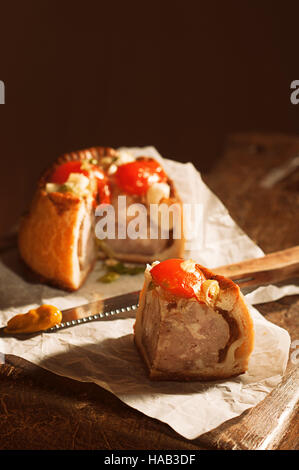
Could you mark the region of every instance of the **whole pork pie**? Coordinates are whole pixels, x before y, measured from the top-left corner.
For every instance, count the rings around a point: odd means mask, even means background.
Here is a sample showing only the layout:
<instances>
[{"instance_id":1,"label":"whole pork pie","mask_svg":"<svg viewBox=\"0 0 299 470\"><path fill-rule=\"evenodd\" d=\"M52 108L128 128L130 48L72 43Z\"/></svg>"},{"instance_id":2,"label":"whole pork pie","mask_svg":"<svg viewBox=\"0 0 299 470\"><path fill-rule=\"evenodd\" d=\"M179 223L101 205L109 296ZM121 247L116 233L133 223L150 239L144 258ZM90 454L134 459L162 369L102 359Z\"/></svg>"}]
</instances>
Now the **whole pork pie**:
<instances>
[{"instance_id":1,"label":"whole pork pie","mask_svg":"<svg viewBox=\"0 0 299 470\"><path fill-rule=\"evenodd\" d=\"M168 207L173 204L180 208L181 202L173 184L160 164L152 158L144 156L134 157L130 153L106 147L91 147L91 148L63 155L41 176L29 210L22 219L19 231L19 252L25 262L42 280L66 289L78 290L93 268L97 258L113 258L117 260L140 263L147 263L175 256L181 256L184 251L184 235L174 237L172 225L166 238L159 232L156 238L150 235L150 223L146 223L146 233L132 239L128 236L120 237L117 231L119 218L126 232L131 220L125 209L122 220L118 213L118 202L121 198L126 199L126 209L133 208L136 204L145 208L147 222L149 222L151 206ZM112 207L117 216L111 220L116 233L115 238L100 239L96 234L96 227L99 219L96 215L96 207ZM162 217L158 219L158 226Z\"/></svg>"}]
</instances>

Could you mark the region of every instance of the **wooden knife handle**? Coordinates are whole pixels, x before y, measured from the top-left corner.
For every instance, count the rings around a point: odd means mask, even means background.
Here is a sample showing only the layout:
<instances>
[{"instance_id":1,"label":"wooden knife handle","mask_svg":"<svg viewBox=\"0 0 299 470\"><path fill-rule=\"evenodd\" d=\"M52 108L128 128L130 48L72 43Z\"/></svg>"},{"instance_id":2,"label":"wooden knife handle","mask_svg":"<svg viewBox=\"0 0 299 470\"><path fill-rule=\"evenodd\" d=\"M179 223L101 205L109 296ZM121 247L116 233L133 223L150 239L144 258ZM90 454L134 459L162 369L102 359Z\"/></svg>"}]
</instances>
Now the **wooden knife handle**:
<instances>
[{"instance_id":1,"label":"wooden knife handle","mask_svg":"<svg viewBox=\"0 0 299 470\"><path fill-rule=\"evenodd\" d=\"M294 247L284 250L268 254L260 258L246 260L241 262L229 265L223 266L213 269L215 273L229 278L238 283L241 287L267 284L282 281L294 277L299 276L299 246L294 246Z\"/></svg>"}]
</instances>

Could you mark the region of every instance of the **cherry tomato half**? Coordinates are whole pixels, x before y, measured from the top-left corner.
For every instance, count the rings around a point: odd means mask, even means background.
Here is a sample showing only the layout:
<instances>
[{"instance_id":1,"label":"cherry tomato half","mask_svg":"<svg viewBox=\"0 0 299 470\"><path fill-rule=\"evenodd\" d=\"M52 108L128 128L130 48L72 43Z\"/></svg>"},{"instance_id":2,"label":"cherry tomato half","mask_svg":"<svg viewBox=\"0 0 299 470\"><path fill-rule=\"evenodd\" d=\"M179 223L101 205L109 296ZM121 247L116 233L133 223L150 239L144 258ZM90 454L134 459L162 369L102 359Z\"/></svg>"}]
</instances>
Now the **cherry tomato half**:
<instances>
[{"instance_id":1,"label":"cherry tomato half","mask_svg":"<svg viewBox=\"0 0 299 470\"><path fill-rule=\"evenodd\" d=\"M81 169L82 162L80 161L70 161L62 164L57 167L54 171L51 177L51 182L59 184L61 184L65 183L68 179L69 175L72 173L81 173L88 177L89 175L89 171L85 169Z\"/></svg>"},{"instance_id":2,"label":"cherry tomato half","mask_svg":"<svg viewBox=\"0 0 299 470\"><path fill-rule=\"evenodd\" d=\"M150 272L154 283L160 286L173 295L186 298L196 297L194 289L196 285L196 290L201 287L201 283L205 281L205 277L196 264L194 272L188 272L182 269L181 265L184 260L182 259L169 259L164 261L163 261L153 267Z\"/></svg>"},{"instance_id":3,"label":"cherry tomato half","mask_svg":"<svg viewBox=\"0 0 299 470\"><path fill-rule=\"evenodd\" d=\"M95 165L91 165L88 169L85 168L81 169L82 161L70 161L62 164L57 167L54 171L51 177L51 182L59 184L65 183L68 179L71 173L80 173L88 177L93 177L97 179L97 185L98 193L94 196L99 198L99 202L102 204L110 204L110 190L107 178L103 170L99 167Z\"/></svg>"},{"instance_id":4,"label":"cherry tomato half","mask_svg":"<svg viewBox=\"0 0 299 470\"><path fill-rule=\"evenodd\" d=\"M159 163L152 159L138 159L136 160L119 166L115 175L117 184L122 190L128 194L141 195L145 194L150 186L154 183L159 182L166 182L167 177Z\"/></svg>"}]
</instances>

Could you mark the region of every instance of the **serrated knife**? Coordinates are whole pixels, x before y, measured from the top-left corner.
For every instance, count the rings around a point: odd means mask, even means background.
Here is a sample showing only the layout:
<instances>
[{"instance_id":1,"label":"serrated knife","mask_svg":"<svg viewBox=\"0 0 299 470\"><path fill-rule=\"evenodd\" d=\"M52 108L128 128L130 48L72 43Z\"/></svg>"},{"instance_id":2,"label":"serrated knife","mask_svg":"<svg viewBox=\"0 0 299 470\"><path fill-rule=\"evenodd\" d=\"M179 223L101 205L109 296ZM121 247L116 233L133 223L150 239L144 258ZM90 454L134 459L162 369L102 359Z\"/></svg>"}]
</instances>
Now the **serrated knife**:
<instances>
[{"instance_id":1,"label":"serrated knife","mask_svg":"<svg viewBox=\"0 0 299 470\"><path fill-rule=\"evenodd\" d=\"M244 294L246 289L251 289L260 285L264 285L285 280L299 275L299 245L291 248L277 252L258 258L247 260L241 262L220 267L212 270L217 274L225 276L231 279L238 284ZM134 317L138 306L140 290L129 293L97 301L84 305L68 309L62 311L62 322L45 331L48 332L53 332L69 327L94 321L105 320L110 320L114 317Z\"/></svg>"},{"instance_id":2,"label":"serrated knife","mask_svg":"<svg viewBox=\"0 0 299 470\"><path fill-rule=\"evenodd\" d=\"M110 320L115 316L119 317L117 318L135 316L135 311L137 310L140 291L135 291L129 293L101 300L96 301L80 306L60 311L62 314L62 322L49 329L45 332L51 332L81 324L85 324L92 321L105 320Z\"/></svg>"}]
</instances>

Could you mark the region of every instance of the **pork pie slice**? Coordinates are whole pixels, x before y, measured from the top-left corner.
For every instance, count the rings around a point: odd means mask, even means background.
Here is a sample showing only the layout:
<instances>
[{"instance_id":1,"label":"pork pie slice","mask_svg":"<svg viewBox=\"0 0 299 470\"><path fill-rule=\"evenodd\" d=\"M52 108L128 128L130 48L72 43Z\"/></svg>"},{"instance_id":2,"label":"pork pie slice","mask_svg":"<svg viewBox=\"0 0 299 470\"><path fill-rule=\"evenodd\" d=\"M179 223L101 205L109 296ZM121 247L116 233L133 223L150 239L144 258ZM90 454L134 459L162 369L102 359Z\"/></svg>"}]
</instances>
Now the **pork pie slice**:
<instances>
[{"instance_id":1,"label":"pork pie slice","mask_svg":"<svg viewBox=\"0 0 299 470\"><path fill-rule=\"evenodd\" d=\"M159 263L154 263L146 268L144 285L141 292L134 330L135 343L148 370L150 379L183 381L214 380L239 375L247 370L249 358L253 348L254 339L253 322L239 287L229 279L214 274L209 270L191 260L172 259Z\"/></svg>"}]
</instances>

